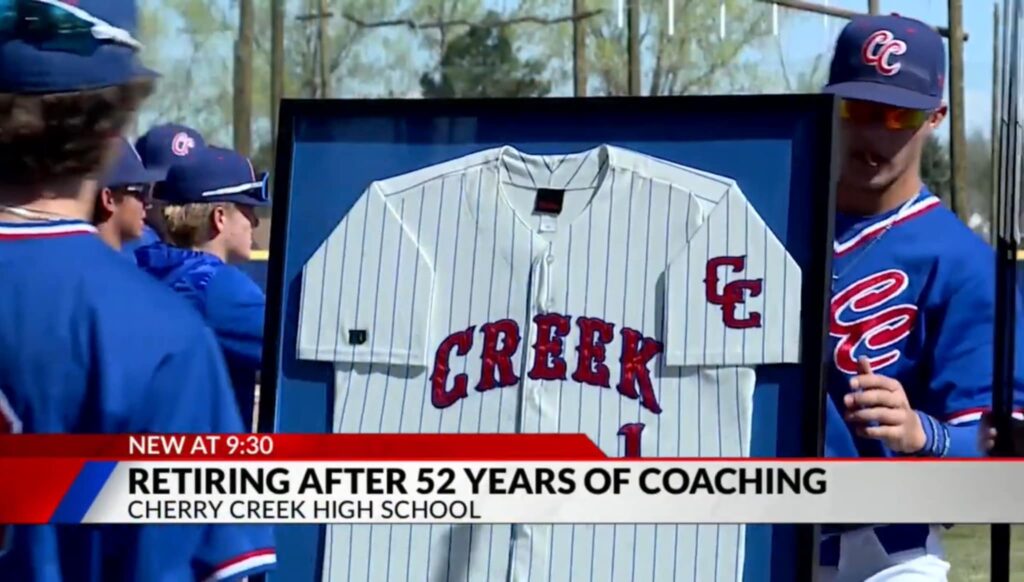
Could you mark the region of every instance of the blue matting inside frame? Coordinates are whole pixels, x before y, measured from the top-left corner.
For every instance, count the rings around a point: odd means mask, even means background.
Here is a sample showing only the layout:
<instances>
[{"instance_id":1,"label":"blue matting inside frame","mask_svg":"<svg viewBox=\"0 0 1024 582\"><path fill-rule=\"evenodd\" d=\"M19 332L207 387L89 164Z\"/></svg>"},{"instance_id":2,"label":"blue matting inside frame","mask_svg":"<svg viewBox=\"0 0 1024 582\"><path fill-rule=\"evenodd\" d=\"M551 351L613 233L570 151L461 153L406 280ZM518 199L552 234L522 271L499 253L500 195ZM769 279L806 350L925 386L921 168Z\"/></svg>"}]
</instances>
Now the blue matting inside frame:
<instances>
[{"instance_id":1,"label":"blue matting inside frame","mask_svg":"<svg viewBox=\"0 0 1024 582\"><path fill-rule=\"evenodd\" d=\"M831 97L814 95L784 96L483 100L285 101L282 106L274 194L272 237L268 277L268 329L260 415L260 431L295 433L328 432L333 409L333 368L327 363L297 361L295 351L302 266L371 182L489 148L508 144L530 154L561 154L586 150L605 142L735 179L754 207L799 264L804 275L801 360L814 364L758 367L751 454L760 457L812 457L821 453L821 399L825 338L825 311L832 237L834 121L835 104ZM747 527L745 581L807 579L813 563L815 531L811 526L756 525ZM278 528L279 567L270 579L319 581L324 557L324 526L282 526Z\"/></svg>"}]
</instances>

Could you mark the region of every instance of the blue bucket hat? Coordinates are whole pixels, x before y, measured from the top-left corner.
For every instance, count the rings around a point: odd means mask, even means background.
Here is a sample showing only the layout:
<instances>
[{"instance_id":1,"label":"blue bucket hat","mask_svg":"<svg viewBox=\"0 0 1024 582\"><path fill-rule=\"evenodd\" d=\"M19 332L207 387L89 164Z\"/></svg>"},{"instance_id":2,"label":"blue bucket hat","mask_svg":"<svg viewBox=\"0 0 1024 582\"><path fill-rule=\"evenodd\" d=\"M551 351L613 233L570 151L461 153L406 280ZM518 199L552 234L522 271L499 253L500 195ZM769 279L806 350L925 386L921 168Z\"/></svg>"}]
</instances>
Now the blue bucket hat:
<instances>
[{"instance_id":1,"label":"blue bucket hat","mask_svg":"<svg viewBox=\"0 0 1024 582\"><path fill-rule=\"evenodd\" d=\"M134 79L145 77L156 77L155 73L141 64L137 56L143 45L135 38L137 27L137 10L134 0L1 0L0 5L0 92L23 94L41 94L80 91L124 84Z\"/></svg>"},{"instance_id":2,"label":"blue bucket hat","mask_svg":"<svg viewBox=\"0 0 1024 582\"><path fill-rule=\"evenodd\" d=\"M942 102L946 69L946 57L942 38L934 28L920 21L896 15L854 17L839 34L831 64L829 81L824 91L847 99L860 100L916 110L932 110L938 108Z\"/></svg>"},{"instance_id":3,"label":"blue bucket hat","mask_svg":"<svg viewBox=\"0 0 1024 582\"><path fill-rule=\"evenodd\" d=\"M198 203L232 202L248 206L265 206L269 204L267 184L268 173L256 174L250 160L241 154L230 149L208 146L198 150L188 161L171 166L155 196L158 200L171 205Z\"/></svg>"},{"instance_id":4,"label":"blue bucket hat","mask_svg":"<svg viewBox=\"0 0 1024 582\"><path fill-rule=\"evenodd\" d=\"M197 130L181 124L161 124L151 128L137 140L135 146L147 168L165 174L172 165L189 161L199 150L207 147L205 140Z\"/></svg>"},{"instance_id":5,"label":"blue bucket hat","mask_svg":"<svg viewBox=\"0 0 1024 582\"><path fill-rule=\"evenodd\" d=\"M162 179L162 173L146 169L137 151L127 139L119 138L119 148L116 161L103 182L104 187L147 186Z\"/></svg>"}]
</instances>

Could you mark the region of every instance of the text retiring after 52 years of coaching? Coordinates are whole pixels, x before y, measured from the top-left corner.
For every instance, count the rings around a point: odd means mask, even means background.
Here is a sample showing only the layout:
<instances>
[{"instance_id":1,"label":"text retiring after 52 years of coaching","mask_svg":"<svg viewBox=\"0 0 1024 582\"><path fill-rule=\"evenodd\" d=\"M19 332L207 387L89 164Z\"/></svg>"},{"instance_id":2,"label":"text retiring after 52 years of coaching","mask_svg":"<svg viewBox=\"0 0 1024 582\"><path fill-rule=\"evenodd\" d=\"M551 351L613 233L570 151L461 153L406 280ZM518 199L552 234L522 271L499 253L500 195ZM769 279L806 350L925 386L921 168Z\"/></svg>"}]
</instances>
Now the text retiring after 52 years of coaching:
<instances>
[{"instance_id":1,"label":"text retiring after 52 years of coaching","mask_svg":"<svg viewBox=\"0 0 1024 582\"><path fill-rule=\"evenodd\" d=\"M131 449L140 456L163 454L229 456L240 462L213 463L200 460L126 463L127 492L118 499L127 506L126 517L132 521L195 520L206 521L388 522L495 521L485 508L497 498L512 500L520 496L542 496L553 499L575 496L656 496L668 498L697 495L821 495L828 487L824 468L812 468L721 466L681 466L677 463L638 464L627 462L595 465L558 463L402 462L301 462L269 459L275 443L268 435L206 435L193 437L153 436L134 439Z\"/></svg>"}]
</instances>

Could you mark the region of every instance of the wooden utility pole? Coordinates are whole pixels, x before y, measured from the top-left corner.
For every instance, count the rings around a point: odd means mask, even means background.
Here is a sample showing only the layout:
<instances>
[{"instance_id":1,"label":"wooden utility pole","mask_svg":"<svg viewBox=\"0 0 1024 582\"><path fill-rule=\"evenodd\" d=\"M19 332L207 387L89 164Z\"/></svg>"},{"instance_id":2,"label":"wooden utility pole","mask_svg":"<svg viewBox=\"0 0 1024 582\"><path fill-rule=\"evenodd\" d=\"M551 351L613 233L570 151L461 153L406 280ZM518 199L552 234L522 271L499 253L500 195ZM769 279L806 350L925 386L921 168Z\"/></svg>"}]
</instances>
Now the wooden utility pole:
<instances>
[{"instance_id":1,"label":"wooden utility pole","mask_svg":"<svg viewBox=\"0 0 1024 582\"><path fill-rule=\"evenodd\" d=\"M578 17L586 12L586 0L573 0L573 65L574 95L578 97L586 96L587 90L587 80L586 27L585 19Z\"/></svg>"},{"instance_id":2,"label":"wooden utility pole","mask_svg":"<svg viewBox=\"0 0 1024 582\"><path fill-rule=\"evenodd\" d=\"M948 0L949 28L951 33L948 44L949 59L950 131L950 155L952 172L951 181L951 195L953 209L963 222L970 219L970 203L966 181L967 161L965 114L964 63L963 59L964 45L962 33L963 29L963 7L962 0Z\"/></svg>"},{"instance_id":3,"label":"wooden utility pole","mask_svg":"<svg viewBox=\"0 0 1024 582\"><path fill-rule=\"evenodd\" d=\"M284 25L286 0L272 0L271 31L271 104L272 136L276 139L280 103L284 95L285 76L284 65Z\"/></svg>"},{"instance_id":4,"label":"wooden utility pole","mask_svg":"<svg viewBox=\"0 0 1024 582\"><path fill-rule=\"evenodd\" d=\"M319 58L318 62L319 76L319 98L327 98L329 93L328 52L327 25L328 27L328 11L327 0L320 0L319 7L320 17L318 21L318 54Z\"/></svg>"},{"instance_id":5,"label":"wooden utility pole","mask_svg":"<svg viewBox=\"0 0 1024 582\"><path fill-rule=\"evenodd\" d=\"M628 25L628 94L634 96L641 96L640 38L640 0L628 0L628 9L627 13Z\"/></svg>"},{"instance_id":6,"label":"wooden utility pole","mask_svg":"<svg viewBox=\"0 0 1024 582\"><path fill-rule=\"evenodd\" d=\"M253 87L252 72L254 28L254 16L252 0L239 0L239 31L235 46L234 85L233 106L233 136L234 148L243 155L250 156L252 148L251 121L252 117L252 95Z\"/></svg>"}]
</instances>

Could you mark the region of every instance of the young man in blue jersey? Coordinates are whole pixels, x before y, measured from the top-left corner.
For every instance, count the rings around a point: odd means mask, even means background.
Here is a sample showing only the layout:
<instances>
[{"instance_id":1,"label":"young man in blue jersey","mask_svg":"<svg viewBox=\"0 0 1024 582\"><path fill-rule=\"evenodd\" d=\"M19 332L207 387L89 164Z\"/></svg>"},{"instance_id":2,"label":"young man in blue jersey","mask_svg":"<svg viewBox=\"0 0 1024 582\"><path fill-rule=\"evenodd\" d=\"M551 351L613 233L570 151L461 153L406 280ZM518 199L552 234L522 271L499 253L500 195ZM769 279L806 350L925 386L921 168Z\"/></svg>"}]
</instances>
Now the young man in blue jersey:
<instances>
[{"instance_id":1,"label":"young man in blue jersey","mask_svg":"<svg viewBox=\"0 0 1024 582\"><path fill-rule=\"evenodd\" d=\"M121 257L99 238L91 220L99 184L117 154L118 137L153 87L155 75L137 61L136 6L131 0L77 0L73 5L56 0L13 0L0 27L0 178L0 416L0 431L28 433L239 433L243 428L215 339L191 307ZM45 526L0 527L0 578L7 580L150 580L237 579L271 568L276 559L270 527L246 526Z\"/></svg>"},{"instance_id":2,"label":"young man in blue jersey","mask_svg":"<svg viewBox=\"0 0 1024 582\"><path fill-rule=\"evenodd\" d=\"M96 226L101 239L114 249L120 251L127 241L137 240L142 236L145 225L146 213L151 204L153 184L164 177L160 174L146 169L137 152L128 140L121 138L119 142L115 161L112 169L104 180L96 199L93 216L93 222Z\"/></svg>"},{"instance_id":3,"label":"young man in blue jersey","mask_svg":"<svg viewBox=\"0 0 1024 582\"><path fill-rule=\"evenodd\" d=\"M945 54L942 38L925 23L897 16L873 16L853 19L839 35L825 91L841 97L840 156L830 329L833 356L830 369L826 448L830 456L889 457L978 457L978 420L991 403L995 287L993 251L923 186L919 168L925 142L946 117L944 98ZM945 561L939 537L941 527L925 525L884 525L844 530L825 526L821 554L823 580L856 581L946 580L950 565Z\"/></svg>"},{"instance_id":4,"label":"young man in blue jersey","mask_svg":"<svg viewBox=\"0 0 1024 582\"><path fill-rule=\"evenodd\" d=\"M156 194L162 206L169 244L157 243L136 250L136 263L143 269L189 300L202 315L216 335L225 357L241 413L248 423L254 416L255 383L262 359L265 295L250 277L232 264L249 260L253 242L253 229L259 224L254 209L268 204L266 174L257 175L247 157L231 150L210 146L198 150L189 162L172 165Z\"/></svg>"}]
</instances>

